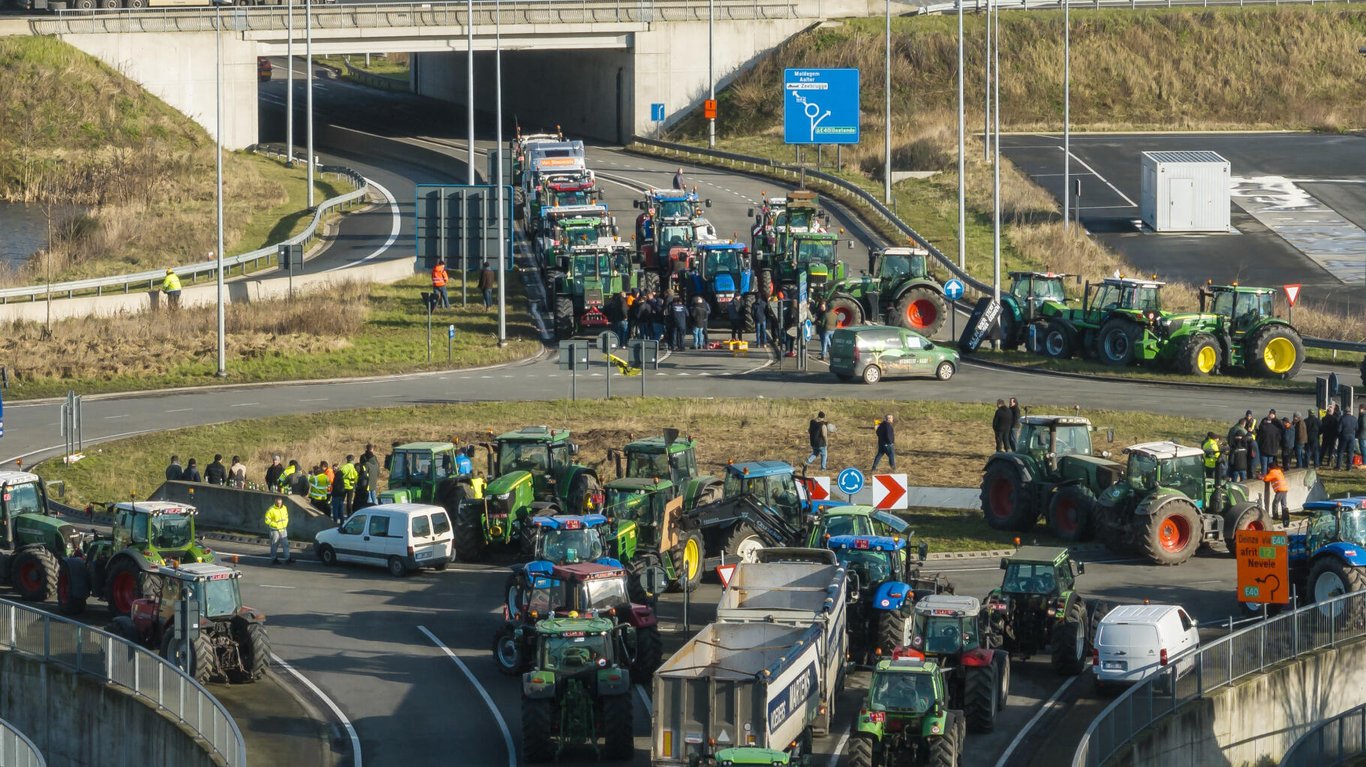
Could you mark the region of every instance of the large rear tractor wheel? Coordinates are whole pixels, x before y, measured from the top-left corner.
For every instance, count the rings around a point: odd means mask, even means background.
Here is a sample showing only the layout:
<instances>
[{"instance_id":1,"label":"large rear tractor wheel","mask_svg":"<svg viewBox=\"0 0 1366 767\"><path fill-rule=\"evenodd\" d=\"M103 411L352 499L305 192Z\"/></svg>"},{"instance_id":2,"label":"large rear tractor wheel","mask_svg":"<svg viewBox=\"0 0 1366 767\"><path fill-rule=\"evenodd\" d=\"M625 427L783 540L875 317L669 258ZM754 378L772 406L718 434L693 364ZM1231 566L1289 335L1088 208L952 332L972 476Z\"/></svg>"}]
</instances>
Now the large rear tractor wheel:
<instances>
[{"instance_id":1,"label":"large rear tractor wheel","mask_svg":"<svg viewBox=\"0 0 1366 767\"><path fill-rule=\"evenodd\" d=\"M229 675L232 683L246 683L258 681L266 675L270 659L271 648L265 626L259 623L236 620L233 630L234 640L238 643L239 654L243 670L236 671Z\"/></svg>"},{"instance_id":2,"label":"large rear tractor wheel","mask_svg":"<svg viewBox=\"0 0 1366 767\"><path fill-rule=\"evenodd\" d=\"M1305 353L1301 337L1295 329L1286 325L1272 324L1256 332L1248 342L1245 355L1250 372L1258 377L1290 379L1297 375L1304 361Z\"/></svg>"},{"instance_id":3,"label":"large rear tractor wheel","mask_svg":"<svg viewBox=\"0 0 1366 767\"><path fill-rule=\"evenodd\" d=\"M1069 609L1064 621L1055 627L1052 639L1051 665L1056 673L1067 676L1074 676L1080 673L1084 668L1087 650L1087 632L1088 624L1085 606L1078 598Z\"/></svg>"},{"instance_id":4,"label":"large rear tractor wheel","mask_svg":"<svg viewBox=\"0 0 1366 767\"><path fill-rule=\"evenodd\" d=\"M965 669L963 705L968 727L972 732L985 733L993 731L1000 701L999 685L996 670L992 665L982 667L969 667Z\"/></svg>"},{"instance_id":5,"label":"large rear tractor wheel","mask_svg":"<svg viewBox=\"0 0 1366 767\"><path fill-rule=\"evenodd\" d=\"M552 700L546 699L536 699L522 698L522 750L525 760L530 763L550 762L555 756L556 749L553 737L554 717Z\"/></svg>"},{"instance_id":6,"label":"large rear tractor wheel","mask_svg":"<svg viewBox=\"0 0 1366 767\"><path fill-rule=\"evenodd\" d=\"M1164 565L1179 565L1191 558L1199 547L1202 536L1202 523L1198 512L1190 501L1180 498L1174 498L1153 511L1148 518L1144 538L1146 554L1153 563Z\"/></svg>"},{"instance_id":7,"label":"large rear tractor wheel","mask_svg":"<svg viewBox=\"0 0 1366 767\"><path fill-rule=\"evenodd\" d=\"M686 588L690 592L696 589L701 580L703 555L703 540L697 531L687 531L680 534L679 542L673 550L669 552L674 570L678 577L677 581L671 585L671 590L681 591Z\"/></svg>"},{"instance_id":8,"label":"large rear tractor wheel","mask_svg":"<svg viewBox=\"0 0 1366 767\"><path fill-rule=\"evenodd\" d=\"M59 611L67 615L77 615L84 612L89 594L89 576L83 559L76 557L70 557L59 562L56 596Z\"/></svg>"},{"instance_id":9,"label":"large rear tractor wheel","mask_svg":"<svg viewBox=\"0 0 1366 767\"><path fill-rule=\"evenodd\" d=\"M1067 485L1056 490L1052 495L1047 514L1048 525L1060 540L1072 542L1089 540L1092 534L1092 519L1095 500L1089 489L1079 485Z\"/></svg>"},{"instance_id":10,"label":"large rear tractor wheel","mask_svg":"<svg viewBox=\"0 0 1366 767\"><path fill-rule=\"evenodd\" d=\"M874 740L871 736L859 734L852 736L849 742L848 759L848 767L874 767L876 747Z\"/></svg>"},{"instance_id":11,"label":"large rear tractor wheel","mask_svg":"<svg viewBox=\"0 0 1366 767\"><path fill-rule=\"evenodd\" d=\"M554 303L553 315L555 332L558 339L568 339L573 337L576 327L573 303L571 298L560 296L555 298Z\"/></svg>"},{"instance_id":12,"label":"large rear tractor wheel","mask_svg":"<svg viewBox=\"0 0 1366 767\"><path fill-rule=\"evenodd\" d=\"M179 668L201 685L205 685L218 676L217 659L211 646L207 632L201 631L191 643L189 657L185 658L185 646L183 640L172 629L163 636L160 652L163 658Z\"/></svg>"},{"instance_id":13,"label":"large rear tractor wheel","mask_svg":"<svg viewBox=\"0 0 1366 767\"><path fill-rule=\"evenodd\" d=\"M121 556L114 560L105 571L104 585L105 595L110 611L117 615L127 615L131 613L133 601L142 597L141 588L140 567L131 557Z\"/></svg>"},{"instance_id":14,"label":"large rear tractor wheel","mask_svg":"<svg viewBox=\"0 0 1366 767\"><path fill-rule=\"evenodd\" d=\"M878 628L876 649L880 649L882 658L891 658L893 651L907 647L911 639L911 632L913 617L909 604L904 604L900 609L881 611L878 617Z\"/></svg>"},{"instance_id":15,"label":"large rear tractor wheel","mask_svg":"<svg viewBox=\"0 0 1366 767\"><path fill-rule=\"evenodd\" d=\"M1179 371L1189 375L1204 376L1216 374L1220 367L1220 349L1214 337L1206 333L1196 333L1184 341L1176 359Z\"/></svg>"},{"instance_id":16,"label":"large rear tractor wheel","mask_svg":"<svg viewBox=\"0 0 1366 767\"><path fill-rule=\"evenodd\" d=\"M1098 357L1103 363L1113 366L1127 366L1133 364L1142 330L1137 324L1127 319L1117 317L1109 320L1100 328L1098 339Z\"/></svg>"},{"instance_id":17,"label":"large rear tractor wheel","mask_svg":"<svg viewBox=\"0 0 1366 767\"><path fill-rule=\"evenodd\" d=\"M637 630L636 653L631 669L631 673L635 679L646 680L651 679L654 673L663 662L663 642L657 626L651 626Z\"/></svg>"},{"instance_id":18,"label":"large rear tractor wheel","mask_svg":"<svg viewBox=\"0 0 1366 767\"><path fill-rule=\"evenodd\" d=\"M760 298L765 301L774 294L774 281L772 271L768 269L764 269L759 272L758 282Z\"/></svg>"},{"instance_id":19,"label":"large rear tractor wheel","mask_svg":"<svg viewBox=\"0 0 1366 767\"><path fill-rule=\"evenodd\" d=\"M1024 492L1024 481L1019 467L1009 461L999 459L989 463L984 473L981 488L981 504L986 522L993 529L1011 531L1027 531L1037 523L1038 510L1032 508Z\"/></svg>"},{"instance_id":20,"label":"large rear tractor wheel","mask_svg":"<svg viewBox=\"0 0 1366 767\"><path fill-rule=\"evenodd\" d=\"M1236 533L1240 531L1262 531L1270 528L1270 520L1265 511L1254 503L1247 502L1236 505L1224 513L1224 524L1225 546L1230 554L1234 554L1236 546Z\"/></svg>"},{"instance_id":21,"label":"large rear tractor wheel","mask_svg":"<svg viewBox=\"0 0 1366 767\"><path fill-rule=\"evenodd\" d=\"M640 284L641 293L658 292L660 285L660 276L657 271L647 270L641 273Z\"/></svg>"},{"instance_id":22,"label":"large rear tractor wheel","mask_svg":"<svg viewBox=\"0 0 1366 767\"><path fill-rule=\"evenodd\" d=\"M471 562L480 560L485 554L486 544L483 531L482 502L471 502L461 506L456 513L453 528L454 547L457 559L462 562Z\"/></svg>"},{"instance_id":23,"label":"large rear tractor wheel","mask_svg":"<svg viewBox=\"0 0 1366 767\"><path fill-rule=\"evenodd\" d=\"M1075 354L1077 347L1077 339L1075 330L1063 322L1055 319L1048 322L1043 331L1043 335L1040 345L1040 350L1045 356L1056 359L1069 359Z\"/></svg>"},{"instance_id":24,"label":"large rear tractor wheel","mask_svg":"<svg viewBox=\"0 0 1366 767\"><path fill-rule=\"evenodd\" d=\"M755 562L758 551L766 547L763 538L750 525L742 523L736 526L728 537L724 549L727 562Z\"/></svg>"},{"instance_id":25,"label":"large rear tractor wheel","mask_svg":"<svg viewBox=\"0 0 1366 767\"><path fill-rule=\"evenodd\" d=\"M947 306L942 295L930 288L921 286L912 288L905 293L895 306L892 324L910 329L931 338L944 323L947 316Z\"/></svg>"},{"instance_id":26,"label":"large rear tractor wheel","mask_svg":"<svg viewBox=\"0 0 1366 767\"><path fill-rule=\"evenodd\" d=\"M959 767L962 748L966 733L966 726L961 712L955 711L948 711L945 721L945 732L939 736L930 738L928 758L926 764L930 767Z\"/></svg>"},{"instance_id":27,"label":"large rear tractor wheel","mask_svg":"<svg viewBox=\"0 0 1366 767\"><path fill-rule=\"evenodd\" d=\"M1320 605L1342 595L1366 590L1366 570L1350 566L1336 556L1329 554L1322 557L1311 567L1308 584L1314 602ZM1346 615L1347 625L1358 626L1366 615L1360 599L1342 601L1319 607L1320 611L1327 617L1337 618Z\"/></svg>"},{"instance_id":28,"label":"large rear tractor wheel","mask_svg":"<svg viewBox=\"0 0 1366 767\"><path fill-rule=\"evenodd\" d=\"M576 476L571 486L566 505L571 509L574 514L600 513L603 497L603 491L597 477L585 471Z\"/></svg>"},{"instance_id":29,"label":"large rear tractor wheel","mask_svg":"<svg viewBox=\"0 0 1366 767\"><path fill-rule=\"evenodd\" d=\"M56 557L47 549L37 546L33 546L19 551L11 561L11 583L22 600L29 601L44 602L54 598L58 593L59 566Z\"/></svg>"},{"instance_id":30,"label":"large rear tractor wheel","mask_svg":"<svg viewBox=\"0 0 1366 767\"><path fill-rule=\"evenodd\" d=\"M863 324L863 307L856 301L848 296L836 296L830 300L830 308L834 311L840 327L848 328ZM816 324L819 325L821 318L816 318Z\"/></svg>"},{"instance_id":31,"label":"large rear tractor wheel","mask_svg":"<svg viewBox=\"0 0 1366 767\"><path fill-rule=\"evenodd\" d=\"M519 676L526 668L526 661L521 643L517 641L513 627L505 624L495 635L491 649L498 670L505 675L512 676Z\"/></svg>"},{"instance_id":32,"label":"large rear tractor wheel","mask_svg":"<svg viewBox=\"0 0 1366 767\"><path fill-rule=\"evenodd\" d=\"M603 701L603 713L602 730L604 741L603 756L610 760L628 760L634 755L633 712L632 698L629 693L607 697Z\"/></svg>"}]
</instances>

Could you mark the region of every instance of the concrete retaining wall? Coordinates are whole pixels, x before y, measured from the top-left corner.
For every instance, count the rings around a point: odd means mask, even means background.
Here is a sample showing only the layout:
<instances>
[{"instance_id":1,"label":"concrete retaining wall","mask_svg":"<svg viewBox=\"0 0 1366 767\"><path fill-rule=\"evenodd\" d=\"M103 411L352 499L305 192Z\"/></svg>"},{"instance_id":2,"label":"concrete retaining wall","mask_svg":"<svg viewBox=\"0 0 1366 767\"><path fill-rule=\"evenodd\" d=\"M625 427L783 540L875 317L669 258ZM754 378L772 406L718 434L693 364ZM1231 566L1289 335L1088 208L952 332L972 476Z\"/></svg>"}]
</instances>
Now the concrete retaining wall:
<instances>
[{"instance_id":1,"label":"concrete retaining wall","mask_svg":"<svg viewBox=\"0 0 1366 767\"><path fill-rule=\"evenodd\" d=\"M191 733L119 687L108 686L95 679L36 661L12 651L0 653L0 716L28 735L50 765L173 765L180 767L208 767L222 763L209 755Z\"/></svg>"},{"instance_id":2,"label":"concrete retaining wall","mask_svg":"<svg viewBox=\"0 0 1366 767\"><path fill-rule=\"evenodd\" d=\"M1362 684L1366 677L1366 642L1359 641L1294 659L1189 705L1140 734L1129 751L1108 762L1109 767L1206 767L1221 765L1257 767L1276 763L1296 739L1315 722L1341 714L1366 700Z\"/></svg>"},{"instance_id":3,"label":"concrete retaining wall","mask_svg":"<svg viewBox=\"0 0 1366 767\"><path fill-rule=\"evenodd\" d=\"M265 536L270 532L264 525L264 514L279 494L196 483L166 482L151 495L149 500L164 500L194 505L198 512L196 524L206 530L237 532ZM289 494L286 498L290 521L288 530L292 541L311 544L317 532L335 526L330 518L311 507L307 499Z\"/></svg>"}]
</instances>

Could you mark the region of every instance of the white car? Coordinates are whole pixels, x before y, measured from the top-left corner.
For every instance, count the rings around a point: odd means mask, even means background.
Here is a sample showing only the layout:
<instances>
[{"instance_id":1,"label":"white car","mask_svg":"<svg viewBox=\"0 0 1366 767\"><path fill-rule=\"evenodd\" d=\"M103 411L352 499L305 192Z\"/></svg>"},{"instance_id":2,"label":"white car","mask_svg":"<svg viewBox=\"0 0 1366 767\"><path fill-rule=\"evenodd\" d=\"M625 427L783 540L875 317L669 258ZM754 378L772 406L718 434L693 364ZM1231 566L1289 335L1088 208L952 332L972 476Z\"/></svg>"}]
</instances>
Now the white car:
<instances>
[{"instance_id":1,"label":"white car","mask_svg":"<svg viewBox=\"0 0 1366 767\"><path fill-rule=\"evenodd\" d=\"M346 562L386 567L393 576L401 577L416 569L427 567L442 571L453 558L453 537L451 523L444 509L437 506L413 503L398 503L367 507L354 512L340 527L321 531L315 536L315 552L320 561L328 565Z\"/></svg>"},{"instance_id":2,"label":"white car","mask_svg":"<svg viewBox=\"0 0 1366 767\"><path fill-rule=\"evenodd\" d=\"M1178 676L1184 676L1191 669L1200 640L1196 622L1178 605L1122 605L1107 613L1099 623L1094 643L1093 666L1097 690L1105 690L1108 685L1129 685L1166 670L1169 665L1176 664Z\"/></svg>"}]
</instances>

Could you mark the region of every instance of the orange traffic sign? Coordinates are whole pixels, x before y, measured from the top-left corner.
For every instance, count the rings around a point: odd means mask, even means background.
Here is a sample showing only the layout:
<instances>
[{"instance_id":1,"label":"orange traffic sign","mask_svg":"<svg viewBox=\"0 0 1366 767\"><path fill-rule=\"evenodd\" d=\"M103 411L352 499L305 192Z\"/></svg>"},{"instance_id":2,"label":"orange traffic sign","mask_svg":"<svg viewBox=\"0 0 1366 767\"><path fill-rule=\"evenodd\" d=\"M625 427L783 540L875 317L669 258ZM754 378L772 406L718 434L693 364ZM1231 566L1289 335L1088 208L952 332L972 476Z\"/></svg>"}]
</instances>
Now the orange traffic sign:
<instances>
[{"instance_id":1,"label":"orange traffic sign","mask_svg":"<svg viewBox=\"0 0 1366 767\"><path fill-rule=\"evenodd\" d=\"M714 99L704 100L704 118L709 120L716 119L717 113L717 101Z\"/></svg>"},{"instance_id":2,"label":"orange traffic sign","mask_svg":"<svg viewBox=\"0 0 1366 767\"><path fill-rule=\"evenodd\" d=\"M1290 600L1291 585L1289 579L1287 534L1279 531L1244 530L1236 532L1235 551L1237 566L1237 582L1238 598L1241 602L1287 604Z\"/></svg>"}]
</instances>

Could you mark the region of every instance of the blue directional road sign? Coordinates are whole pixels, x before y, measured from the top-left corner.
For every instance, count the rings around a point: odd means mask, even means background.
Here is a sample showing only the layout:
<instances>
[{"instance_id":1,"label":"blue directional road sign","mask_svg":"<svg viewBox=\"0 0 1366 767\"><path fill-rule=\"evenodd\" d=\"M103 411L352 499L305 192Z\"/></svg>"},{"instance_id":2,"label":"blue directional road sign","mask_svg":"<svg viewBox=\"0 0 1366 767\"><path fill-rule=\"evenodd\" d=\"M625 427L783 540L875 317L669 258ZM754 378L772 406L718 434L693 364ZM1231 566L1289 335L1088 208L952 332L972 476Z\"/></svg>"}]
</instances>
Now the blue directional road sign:
<instances>
[{"instance_id":1,"label":"blue directional road sign","mask_svg":"<svg viewBox=\"0 0 1366 767\"><path fill-rule=\"evenodd\" d=\"M789 144L857 144L860 138L859 107L859 70L852 68L835 69L786 69L784 80L784 116L785 142Z\"/></svg>"},{"instance_id":2,"label":"blue directional road sign","mask_svg":"<svg viewBox=\"0 0 1366 767\"><path fill-rule=\"evenodd\" d=\"M965 290L965 286L963 282L956 278L951 278L944 283L943 288L945 296L950 300L955 301L962 297Z\"/></svg>"},{"instance_id":3,"label":"blue directional road sign","mask_svg":"<svg viewBox=\"0 0 1366 767\"><path fill-rule=\"evenodd\" d=\"M836 482L840 490L848 495L852 495L858 492L863 488L865 481L863 473L856 468L850 467L842 470L837 476Z\"/></svg>"},{"instance_id":4,"label":"blue directional road sign","mask_svg":"<svg viewBox=\"0 0 1366 767\"><path fill-rule=\"evenodd\" d=\"M448 339L454 340L456 332L453 324L448 326Z\"/></svg>"},{"instance_id":5,"label":"blue directional road sign","mask_svg":"<svg viewBox=\"0 0 1366 767\"><path fill-rule=\"evenodd\" d=\"M662 122L665 118L665 103L653 103L650 105L651 111L651 120L657 122Z\"/></svg>"}]
</instances>

